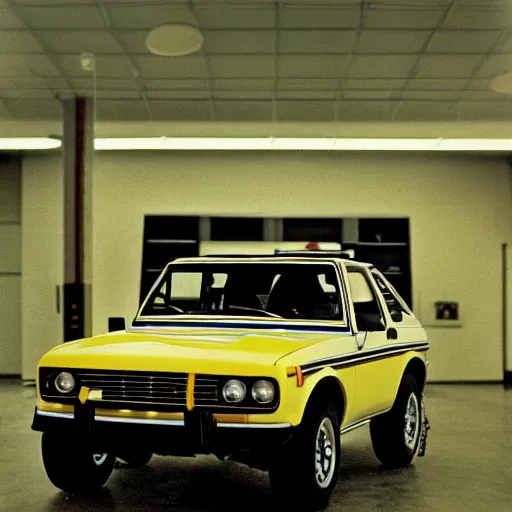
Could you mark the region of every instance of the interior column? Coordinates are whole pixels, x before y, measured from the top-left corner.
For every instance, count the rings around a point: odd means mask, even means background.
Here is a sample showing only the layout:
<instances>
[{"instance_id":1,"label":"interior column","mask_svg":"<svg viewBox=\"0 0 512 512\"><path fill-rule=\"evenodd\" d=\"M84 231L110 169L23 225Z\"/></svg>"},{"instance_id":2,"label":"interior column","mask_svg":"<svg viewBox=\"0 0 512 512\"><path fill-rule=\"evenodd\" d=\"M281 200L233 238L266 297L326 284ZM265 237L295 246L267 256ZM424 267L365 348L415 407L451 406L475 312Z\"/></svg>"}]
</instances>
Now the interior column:
<instances>
[{"instance_id":1,"label":"interior column","mask_svg":"<svg viewBox=\"0 0 512 512\"><path fill-rule=\"evenodd\" d=\"M64 256L63 333L65 342L92 335L91 301L92 275L92 168L94 152L94 120L92 99L81 97L63 100L64 138L63 136L64 162Z\"/></svg>"}]
</instances>

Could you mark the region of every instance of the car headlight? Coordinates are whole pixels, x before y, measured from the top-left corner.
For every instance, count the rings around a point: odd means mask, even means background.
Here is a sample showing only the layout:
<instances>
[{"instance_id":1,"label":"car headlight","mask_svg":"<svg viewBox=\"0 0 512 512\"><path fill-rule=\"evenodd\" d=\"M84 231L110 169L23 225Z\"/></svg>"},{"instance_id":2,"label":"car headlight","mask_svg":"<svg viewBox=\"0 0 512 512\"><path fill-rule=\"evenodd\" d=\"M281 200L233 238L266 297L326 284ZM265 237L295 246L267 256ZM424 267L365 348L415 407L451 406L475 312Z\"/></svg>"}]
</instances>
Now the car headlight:
<instances>
[{"instance_id":1,"label":"car headlight","mask_svg":"<svg viewBox=\"0 0 512 512\"><path fill-rule=\"evenodd\" d=\"M252 396L254 400L261 404L267 404L273 401L275 394L275 389L274 385L270 382L266 380L259 380L254 383L252 390Z\"/></svg>"},{"instance_id":2,"label":"car headlight","mask_svg":"<svg viewBox=\"0 0 512 512\"><path fill-rule=\"evenodd\" d=\"M244 383L239 380L235 379L231 379L224 385L222 393L225 401L229 403L239 403L243 401L246 395L246 387Z\"/></svg>"},{"instance_id":3,"label":"car headlight","mask_svg":"<svg viewBox=\"0 0 512 512\"><path fill-rule=\"evenodd\" d=\"M74 376L67 372L61 372L55 379L54 383L57 390L61 393L66 394L72 392L75 387L75 381Z\"/></svg>"}]
</instances>

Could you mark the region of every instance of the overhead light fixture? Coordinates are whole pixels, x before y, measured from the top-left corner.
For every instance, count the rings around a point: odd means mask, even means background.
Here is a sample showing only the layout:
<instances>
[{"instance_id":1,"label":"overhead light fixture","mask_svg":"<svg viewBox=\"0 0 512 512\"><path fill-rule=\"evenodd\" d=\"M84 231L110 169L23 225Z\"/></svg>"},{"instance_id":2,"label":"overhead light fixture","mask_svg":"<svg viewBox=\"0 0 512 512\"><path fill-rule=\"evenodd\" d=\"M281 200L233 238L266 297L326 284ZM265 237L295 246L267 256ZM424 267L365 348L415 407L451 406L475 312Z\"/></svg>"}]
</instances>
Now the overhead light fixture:
<instances>
[{"instance_id":1,"label":"overhead light fixture","mask_svg":"<svg viewBox=\"0 0 512 512\"><path fill-rule=\"evenodd\" d=\"M496 92L507 94L512 94L512 73L508 73L503 75L498 76L492 79L490 83L490 89Z\"/></svg>"},{"instance_id":2,"label":"overhead light fixture","mask_svg":"<svg viewBox=\"0 0 512 512\"><path fill-rule=\"evenodd\" d=\"M16 138L0 138L0 151L10 151L33 150L46 150L59 148L62 144L60 139L51 137L20 137Z\"/></svg>"},{"instance_id":3,"label":"overhead light fixture","mask_svg":"<svg viewBox=\"0 0 512 512\"><path fill-rule=\"evenodd\" d=\"M204 40L203 36L198 28L190 24L180 23L173 23L157 27L151 30L146 40L146 45L150 52L158 56L173 57L177 57L189 55L198 52L202 48Z\"/></svg>"},{"instance_id":4,"label":"overhead light fixture","mask_svg":"<svg viewBox=\"0 0 512 512\"><path fill-rule=\"evenodd\" d=\"M306 151L436 151L507 152L512 151L512 138L495 139L433 138L284 138L233 138L211 137L143 137L139 138L95 138L95 149L100 151L109 150L208 150L283 150Z\"/></svg>"},{"instance_id":5,"label":"overhead light fixture","mask_svg":"<svg viewBox=\"0 0 512 512\"><path fill-rule=\"evenodd\" d=\"M96 138L94 142L95 150L102 151L160 150L207 151L251 151L255 150L266 151L276 150L281 151L425 151L470 152L512 152L512 138L491 139L447 138L442 139L424 138L293 138L271 138L267 137L255 138L199 137L138 137L136 138ZM0 138L0 151L13 151L48 150L60 148L63 142L57 137L17 137L12 138Z\"/></svg>"}]
</instances>

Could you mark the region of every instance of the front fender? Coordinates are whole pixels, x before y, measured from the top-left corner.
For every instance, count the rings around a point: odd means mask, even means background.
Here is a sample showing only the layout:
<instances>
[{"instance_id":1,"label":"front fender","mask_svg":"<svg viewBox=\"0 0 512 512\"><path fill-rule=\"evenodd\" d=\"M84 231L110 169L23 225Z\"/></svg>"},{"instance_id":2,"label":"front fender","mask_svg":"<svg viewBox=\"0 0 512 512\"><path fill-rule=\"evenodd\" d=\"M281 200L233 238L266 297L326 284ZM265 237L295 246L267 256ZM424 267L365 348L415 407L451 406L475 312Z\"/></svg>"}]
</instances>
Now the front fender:
<instances>
[{"instance_id":1,"label":"front fender","mask_svg":"<svg viewBox=\"0 0 512 512\"><path fill-rule=\"evenodd\" d=\"M325 379L330 379L338 384L343 398L343 417L345 422L355 396L355 368L348 368L337 371L329 367L325 368L312 374L304 376L302 386L299 387L296 376L289 378L283 394L279 413L284 416L291 425L296 426L300 424L309 401L314 391L321 382Z\"/></svg>"}]
</instances>

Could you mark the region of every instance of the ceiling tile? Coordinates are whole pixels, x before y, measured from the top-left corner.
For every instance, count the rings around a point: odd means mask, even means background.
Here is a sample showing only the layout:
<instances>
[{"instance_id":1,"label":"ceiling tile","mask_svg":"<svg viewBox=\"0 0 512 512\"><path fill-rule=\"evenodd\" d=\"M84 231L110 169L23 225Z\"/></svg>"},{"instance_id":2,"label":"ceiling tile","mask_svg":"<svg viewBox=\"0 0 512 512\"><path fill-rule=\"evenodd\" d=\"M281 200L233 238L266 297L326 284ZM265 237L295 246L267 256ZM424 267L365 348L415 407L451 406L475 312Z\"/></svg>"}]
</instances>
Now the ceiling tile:
<instances>
[{"instance_id":1,"label":"ceiling tile","mask_svg":"<svg viewBox=\"0 0 512 512\"><path fill-rule=\"evenodd\" d=\"M506 38L505 36L503 40L499 43L494 51L496 53L512 53L512 34L509 34Z\"/></svg>"},{"instance_id":2,"label":"ceiling tile","mask_svg":"<svg viewBox=\"0 0 512 512\"><path fill-rule=\"evenodd\" d=\"M292 78L282 78L277 81L277 88L283 90L333 90L338 90L340 87L340 79L338 78L333 79L311 78L300 78L296 79Z\"/></svg>"},{"instance_id":3,"label":"ceiling tile","mask_svg":"<svg viewBox=\"0 0 512 512\"><path fill-rule=\"evenodd\" d=\"M66 54L86 52L91 52L97 54L116 54L121 53L121 49L112 36L106 31L44 31L38 32L38 35L45 44L56 54Z\"/></svg>"},{"instance_id":4,"label":"ceiling tile","mask_svg":"<svg viewBox=\"0 0 512 512\"><path fill-rule=\"evenodd\" d=\"M123 90L105 89L98 89L96 96L98 100L110 99L121 100L128 102L132 102L134 100L141 100L141 91L121 89ZM87 88L77 88L74 92L78 95L91 96L91 90Z\"/></svg>"},{"instance_id":5,"label":"ceiling tile","mask_svg":"<svg viewBox=\"0 0 512 512\"><path fill-rule=\"evenodd\" d=\"M130 61L127 57L108 55L97 55L95 59L96 71L98 79L107 78L115 78L128 79L133 78L133 71ZM59 62L66 72L69 77L92 77L92 73L82 69L78 55L63 55L58 57Z\"/></svg>"},{"instance_id":6,"label":"ceiling tile","mask_svg":"<svg viewBox=\"0 0 512 512\"><path fill-rule=\"evenodd\" d=\"M151 55L146 45L146 41L148 34L148 30L116 30L116 34L124 48L128 53L132 54Z\"/></svg>"},{"instance_id":7,"label":"ceiling tile","mask_svg":"<svg viewBox=\"0 0 512 512\"><path fill-rule=\"evenodd\" d=\"M225 5L220 5L208 6L200 4L196 6L195 11L199 25L203 29L262 29L275 27L275 11L274 7L253 7L233 4L229 6Z\"/></svg>"},{"instance_id":8,"label":"ceiling tile","mask_svg":"<svg viewBox=\"0 0 512 512\"><path fill-rule=\"evenodd\" d=\"M444 28L467 29L503 29L509 26L511 22L511 13L510 8L500 8L496 6L486 6L484 2L480 2L479 5L460 5L454 9L444 24Z\"/></svg>"},{"instance_id":9,"label":"ceiling tile","mask_svg":"<svg viewBox=\"0 0 512 512\"><path fill-rule=\"evenodd\" d=\"M115 5L109 6L110 17L112 22L112 26L116 29L150 29L157 26L169 23L173 23L196 24L194 15L187 6L171 3L160 2L153 5L145 1L145 5L140 4L136 5Z\"/></svg>"},{"instance_id":10,"label":"ceiling tile","mask_svg":"<svg viewBox=\"0 0 512 512\"><path fill-rule=\"evenodd\" d=\"M499 93L489 90L474 90L468 89L468 90L460 92L460 96L462 100L480 100L501 101L499 100L510 101L510 95Z\"/></svg>"},{"instance_id":11,"label":"ceiling tile","mask_svg":"<svg viewBox=\"0 0 512 512\"><path fill-rule=\"evenodd\" d=\"M24 98L22 99L8 100L9 111L10 109L16 118L31 120L47 119L60 120L62 115L60 103L56 100L47 100Z\"/></svg>"},{"instance_id":12,"label":"ceiling tile","mask_svg":"<svg viewBox=\"0 0 512 512\"><path fill-rule=\"evenodd\" d=\"M416 53L421 51L431 32L426 30L420 31L405 31L383 30L363 30L361 36L357 51L359 53Z\"/></svg>"},{"instance_id":13,"label":"ceiling tile","mask_svg":"<svg viewBox=\"0 0 512 512\"><path fill-rule=\"evenodd\" d=\"M107 100L98 100L97 105L97 117L98 121L126 121L130 120L137 121L145 121L149 120L149 116L147 108L143 101L126 101L109 99Z\"/></svg>"},{"instance_id":14,"label":"ceiling tile","mask_svg":"<svg viewBox=\"0 0 512 512\"><path fill-rule=\"evenodd\" d=\"M149 102L154 121L162 120L165 121L182 121L208 121L212 119L212 104L208 101L162 101L154 100Z\"/></svg>"},{"instance_id":15,"label":"ceiling tile","mask_svg":"<svg viewBox=\"0 0 512 512\"><path fill-rule=\"evenodd\" d=\"M96 80L96 85L98 90L114 90L118 91L123 90L136 90L139 88L133 78L123 79L116 79L100 78ZM78 89L91 89L93 86L93 81L91 76L84 78L75 78L71 79L74 86Z\"/></svg>"},{"instance_id":16,"label":"ceiling tile","mask_svg":"<svg viewBox=\"0 0 512 512\"><path fill-rule=\"evenodd\" d=\"M492 55L489 57L487 59L479 70L476 76L478 78L493 78L497 76L502 74L509 73L512 69L512 54L500 54L498 55Z\"/></svg>"},{"instance_id":17,"label":"ceiling tile","mask_svg":"<svg viewBox=\"0 0 512 512\"><path fill-rule=\"evenodd\" d=\"M226 56L213 55L208 57L212 74L212 78L230 78L239 77L243 78L256 77L272 77L274 74L274 57L266 55Z\"/></svg>"},{"instance_id":18,"label":"ceiling tile","mask_svg":"<svg viewBox=\"0 0 512 512\"><path fill-rule=\"evenodd\" d=\"M210 97L208 89L200 90L180 90L148 90L147 95L149 99L162 100L167 100L171 101L176 100L209 100Z\"/></svg>"},{"instance_id":19,"label":"ceiling tile","mask_svg":"<svg viewBox=\"0 0 512 512\"><path fill-rule=\"evenodd\" d=\"M8 105L9 104L5 101L0 100L0 119L12 119L15 117L13 113L9 110Z\"/></svg>"},{"instance_id":20,"label":"ceiling tile","mask_svg":"<svg viewBox=\"0 0 512 512\"><path fill-rule=\"evenodd\" d=\"M468 89L473 90L490 90L491 83L491 79L486 79L474 78L469 84Z\"/></svg>"},{"instance_id":21,"label":"ceiling tile","mask_svg":"<svg viewBox=\"0 0 512 512\"><path fill-rule=\"evenodd\" d=\"M7 31L0 31L0 53L12 53L16 54L25 53L43 53L43 48L29 32L24 30L11 30Z\"/></svg>"},{"instance_id":22,"label":"ceiling tile","mask_svg":"<svg viewBox=\"0 0 512 512\"><path fill-rule=\"evenodd\" d=\"M369 79L354 79L346 79L343 81L345 89L362 89L360 90L378 89L382 90L387 89L393 89L391 90L401 89L406 83L405 79L383 79L379 78Z\"/></svg>"},{"instance_id":23,"label":"ceiling tile","mask_svg":"<svg viewBox=\"0 0 512 512\"><path fill-rule=\"evenodd\" d=\"M408 10L396 8L381 9L378 6L367 9L364 20L364 24L365 28L375 28L380 29L384 28L407 29L433 29L437 27L443 16L445 10L441 9L425 8L427 9L417 8Z\"/></svg>"},{"instance_id":24,"label":"ceiling tile","mask_svg":"<svg viewBox=\"0 0 512 512\"><path fill-rule=\"evenodd\" d=\"M76 5L71 8L69 7L27 7L23 9L24 16L30 26L39 30L44 29L64 29L66 30L77 29L81 30L86 29L104 29L105 25L99 9L92 5L82 6L84 5Z\"/></svg>"},{"instance_id":25,"label":"ceiling tile","mask_svg":"<svg viewBox=\"0 0 512 512\"><path fill-rule=\"evenodd\" d=\"M339 103L338 108L338 121L368 121L389 120L391 117L396 104L391 101L346 101L346 100Z\"/></svg>"},{"instance_id":26,"label":"ceiling tile","mask_svg":"<svg viewBox=\"0 0 512 512\"><path fill-rule=\"evenodd\" d=\"M47 88L37 88L33 89L29 88L25 88L23 89L13 89L5 91L1 91L0 96L4 98L10 98L14 99L19 98L26 98L37 99L52 100L56 98L54 92Z\"/></svg>"},{"instance_id":27,"label":"ceiling tile","mask_svg":"<svg viewBox=\"0 0 512 512\"><path fill-rule=\"evenodd\" d=\"M143 83L148 90L208 90L208 81L203 79L179 79L175 78L173 79L145 79Z\"/></svg>"},{"instance_id":28,"label":"ceiling tile","mask_svg":"<svg viewBox=\"0 0 512 512\"><path fill-rule=\"evenodd\" d=\"M260 101L239 101L235 102L223 101L214 103L215 109L215 119L218 121L271 121L273 117L273 107L272 102L268 101L264 102Z\"/></svg>"},{"instance_id":29,"label":"ceiling tile","mask_svg":"<svg viewBox=\"0 0 512 512\"><path fill-rule=\"evenodd\" d=\"M399 93L399 91L373 90L351 91L345 90L343 96L344 100L382 100L395 99Z\"/></svg>"},{"instance_id":30,"label":"ceiling tile","mask_svg":"<svg viewBox=\"0 0 512 512\"><path fill-rule=\"evenodd\" d=\"M279 37L279 53L296 53L300 54L317 53L322 53L326 54L333 53L350 53L356 41L356 31L352 30L335 31L333 30L285 30L280 32Z\"/></svg>"},{"instance_id":31,"label":"ceiling tile","mask_svg":"<svg viewBox=\"0 0 512 512\"><path fill-rule=\"evenodd\" d=\"M435 34L427 49L427 52L438 53L484 54L491 50L493 46L497 41L501 33L500 31L467 31L459 30L455 31L445 30Z\"/></svg>"},{"instance_id":32,"label":"ceiling tile","mask_svg":"<svg viewBox=\"0 0 512 512\"><path fill-rule=\"evenodd\" d=\"M335 78L343 76L347 67L349 60L349 56L337 56L321 55L317 56L305 55L285 55L278 58L278 76L285 78L308 78L312 77L319 78Z\"/></svg>"},{"instance_id":33,"label":"ceiling tile","mask_svg":"<svg viewBox=\"0 0 512 512\"><path fill-rule=\"evenodd\" d=\"M334 121L334 107L335 103L331 101L286 101L282 100L277 102L276 108L277 114L277 119L281 121L309 121L313 122L320 121Z\"/></svg>"},{"instance_id":34,"label":"ceiling tile","mask_svg":"<svg viewBox=\"0 0 512 512\"><path fill-rule=\"evenodd\" d=\"M258 90L254 90L236 91L214 91L214 97L215 101L230 100L236 101L241 100L270 101L271 101L273 92L269 90L263 91Z\"/></svg>"},{"instance_id":35,"label":"ceiling tile","mask_svg":"<svg viewBox=\"0 0 512 512\"><path fill-rule=\"evenodd\" d=\"M0 7L0 29L25 29L24 25L8 8Z\"/></svg>"},{"instance_id":36,"label":"ceiling tile","mask_svg":"<svg viewBox=\"0 0 512 512\"><path fill-rule=\"evenodd\" d=\"M279 8L279 17L278 24L281 29L321 29L325 28L332 29L355 28L359 25L360 15L360 8L353 6L349 7L345 6L338 7L333 5L314 8L298 6L287 6L286 4Z\"/></svg>"},{"instance_id":37,"label":"ceiling tile","mask_svg":"<svg viewBox=\"0 0 512 512\"><path fill-rule=\"evenodd\" d=\"M273 90L274 86L274 79L214 79L212 82L212 86L214 90L237 90L241 91L246 90Z\"/></svg>"},{"instance_id":38,"label":"ceiling tile","mask_svg":"<svg viewBox=\"0 0 512 512\"><path fill-rule=\"evenodd\" d=\"M245 53L274 53L275 49L275 32L267 30L241 31L228 31L218 30L216 31L208 31L204 33L205 40L204 43L204 49L206 53L211 54L224 53L228 54Z\"/></svg>"},{"instance_id":39,"label":"ceiling tile","mask_svg":"<svg viewBox=\"0 0 512 512\"><path fill-rule=\"evenodd\" d=\"M483 102L472 101L470 102L461 102L458 109L461 119L481 121L484 120L512 120L512 102L506 102L502 101L498 102L483 101Z\"/></svg>"},{"instance_id":40,"label":"ceiling tile","mask_svg":"<svg viewBox=\"0 0 512 512\"><path fill-rule=\"evenodd\" d=\"M452 109L453 103L448 101L444 102L428 101L419 102L411 101L406 101L401 104L395 115L394 120L413 121L433 121L451 119L455 117L454 109Z\"/></svg>"},{"instance_id":41,"label":"ceiling tile","mask_svg":"<svg viewBox=\"0 0 512 512\"><path fill-rule=\"evenodd\" d=\"M305 91L297 90L294 91L286 90L284 91L277 91L276 96L277 99L288 100L303 100L307 102L314 100L328 100L333 101L337 99L337 91L313 90L303 90Z\"/></svg>"},{"instance_id":42,"label":"ceiling tile","mask_svg":"<svg viewBox=\"0 0 512 512\"><path fill-rule=\"evenodd\" d=\"M463 79L444 79L446 78L428 79L414 78L408 82L407 87L409 90L416 89L439 89L444 90L453 89L455 90L460 89L466 85L467 80Z\"/></svg>"},{"instance_id":43,"label":"ceiling tile","mask_svg":"<svg viewBox=\"0 0 512 512\"><path fill-rule=\"evenodd\" d=\"M0 68L2 77L11 76L22 77L35 75L41 77L50 77L59 75L58 71L47 57L43 55L20 55L15 58L8 54L0 55Z\"/></svg>"},{"instance_id":44,"label":"ceiling tile","mask_svg":"<svg viewBox=\"0 0 512 512\"><path fill-rule=\"evenodd\" d=\"M163 78L202 78L207 77L207 72L204 59L201 55L190 55L190 56L175 58L170 58L155 56L140 56L134 58L139 67L142 75L144 79Z\"/></svg>"},{"instance_id":45,"label":"ceiling tile","mask_svg":"<svg viewBox=\"0 0 512 512\"><path fill-rule=\"evenodd\" d=\"M359 55L356 56L350 69L350 78L406 78L417 60L412 56L375 56Z\"/></svg>"},{"instance_id":46,"label":"ceiling tile","mask_svg":"<svg viewBox=\"0 0 512 512\"><path fill-rule=\"evenodd\" d=\"M456 90L446 91L431 90L427 91L413 90L404 90L403 93L403 98L406 100L421 100L444 101L453 101L458 99L460 92Z\"/></svg>"},{"instance_id":47,"label":"ceiling tile","mask_svg":"<svg viewBox=\"0 0 512 512\"><path fill-rule=\"evenodd\" d=\"M443 56L437 55L428 55L422 57L418 66L417 78L460 78L469 77L475 70L481 59L481 55L468 55L464 56L452 55Z\"/></svg>"}]
</instances>

